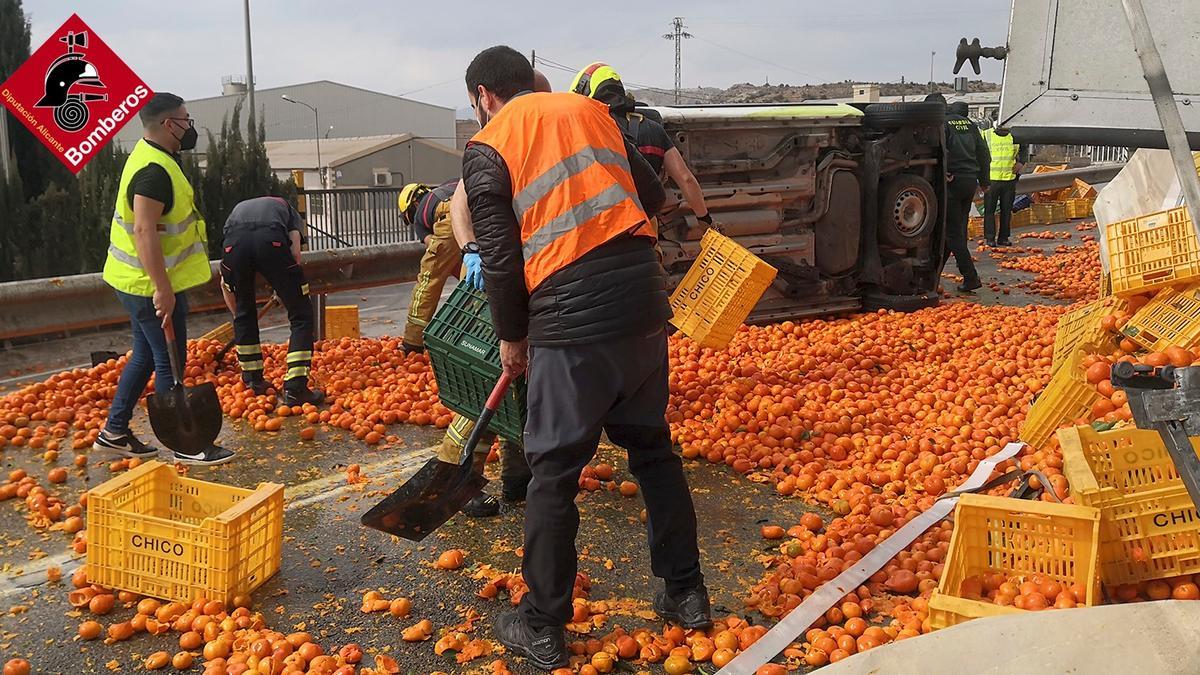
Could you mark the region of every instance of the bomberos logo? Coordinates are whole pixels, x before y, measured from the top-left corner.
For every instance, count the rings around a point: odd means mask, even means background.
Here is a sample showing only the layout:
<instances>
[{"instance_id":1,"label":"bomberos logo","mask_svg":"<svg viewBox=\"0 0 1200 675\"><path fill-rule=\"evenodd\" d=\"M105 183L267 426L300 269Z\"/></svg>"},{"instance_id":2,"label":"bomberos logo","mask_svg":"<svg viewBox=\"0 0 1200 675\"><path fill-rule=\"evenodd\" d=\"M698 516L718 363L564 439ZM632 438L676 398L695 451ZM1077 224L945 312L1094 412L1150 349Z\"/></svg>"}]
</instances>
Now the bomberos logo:
<instances>
[{"instance_id":1,"label":"bomberos logo","mask_svg":"<svg viewBox=\"0 0 1200 675\"><path fill-rule=\"evenodd\" d=\"M72 14L0 88L0 97L6 107L75 174L141 109L153 93L78 15Z\"/></svg>"}]
</instances>

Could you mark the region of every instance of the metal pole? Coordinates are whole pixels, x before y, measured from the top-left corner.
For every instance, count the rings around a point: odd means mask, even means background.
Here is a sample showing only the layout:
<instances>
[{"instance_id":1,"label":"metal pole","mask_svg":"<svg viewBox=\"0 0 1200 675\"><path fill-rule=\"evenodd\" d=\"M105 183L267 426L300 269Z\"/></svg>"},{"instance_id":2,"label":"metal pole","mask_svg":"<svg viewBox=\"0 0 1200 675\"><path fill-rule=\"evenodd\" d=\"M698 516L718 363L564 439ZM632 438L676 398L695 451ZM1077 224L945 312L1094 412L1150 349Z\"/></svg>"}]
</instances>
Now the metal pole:
<instances>
[{"instance_id":1,"label":"metal pole","mask_svg":"<svg viewBox=\"0 0 1200 675\"><path fill-rule=\"evenodd\" d=\"M10 156L8 130L7 120L8 114L7 110L0 110L0 166L2 166L3 177L6 182L10 179L11 172L10 165Z\"/></svg>"},{"instance_id":2,"label":"metal pole","mask_svg":"<svg viewBox=\"0 0 1200 675\"><path fill-rule=\"evenodd\" d=\"M314 113L314 125L318 171L318 175L322 188L329 188L327 177L323 171L323 165L321 160L320 139L321 135L318 112L316 107L311 106Z\"/></svg>"},{"instance_id":3,"label":"metal pole","mask_svg":"<svg viewBox=\"0 0 1200 675\"><path fill-rule=\"evenodd\" d=\"M1153 38L1141 0L1121 0L1137 54L1165 135L1169 151L1180 183L1196 234L1200 239L1200 181L1184 127L1164 65Z\"/></svg>"},{"instance_id":4,"label":"metal pole","mask_svg":"<svg viewBox=\"0 0 1200 675\"><path fill-rule=\"evenodd\" d=\"M247 83L247 99L249 107L248 121L249 129L248 139L254 140L257 131L255 121L256 116L254 92L254 81L252 59L250 12L249 0L244 0L244 13Z\"/></svg>"},{"instance_id":5,"label":"metal pole","mask_svg":"<svg viewBox=\"0 0 1200 675\"><path fill-rule=\"evenodd\" d=\"M931 93L935 90L934 79L935 65L935 61L936 51L931 51L929 87Z\"/></svg>"}]
</instances>

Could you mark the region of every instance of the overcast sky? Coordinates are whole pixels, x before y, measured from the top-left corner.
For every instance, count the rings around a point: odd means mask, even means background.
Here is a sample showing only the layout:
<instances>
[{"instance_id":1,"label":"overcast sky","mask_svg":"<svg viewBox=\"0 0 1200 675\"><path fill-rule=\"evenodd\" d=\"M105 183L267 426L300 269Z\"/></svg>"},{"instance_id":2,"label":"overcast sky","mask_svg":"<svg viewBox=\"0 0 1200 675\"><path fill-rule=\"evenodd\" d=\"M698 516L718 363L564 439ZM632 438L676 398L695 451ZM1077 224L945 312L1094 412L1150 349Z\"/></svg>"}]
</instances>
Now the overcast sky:
<instances>
[{"instance_id":1,"label":"overcast sky","mask_svg":"<svg viewBox=\"0 0 1200 675\"><path fill-rule=\"evenodd\" d=\"M728 86L739 82L804 84L848 80L898 81L901 76L924 83L930 76L930 52L935 50L934 73L939 82L951 80L954 49L960 37L979 37L986 47L1005 43L1010 0L859 0L852 2L800 0L585 3L536 0L429 2L385 2L378 0L251 0L255 79L260 88L326 79L457 108L467 104L462 75L472 56L484 47L502 43L574 69L598 59L612 64L628 83L665 88L673 87L674 46L661 35L670 31L672 18L680 14L693 37L682 47L682 86ZM242 1L234 0L119 0L98 1L24 0L31 19L34 49L75 10L152 88L194 98L218 95L222 76L245 73ZM569 85L573 75L548 65L540 66L559 90ZM1002 71L998 61L986 61L981 78L998 83Z\"/></svg>"}]
</instances>

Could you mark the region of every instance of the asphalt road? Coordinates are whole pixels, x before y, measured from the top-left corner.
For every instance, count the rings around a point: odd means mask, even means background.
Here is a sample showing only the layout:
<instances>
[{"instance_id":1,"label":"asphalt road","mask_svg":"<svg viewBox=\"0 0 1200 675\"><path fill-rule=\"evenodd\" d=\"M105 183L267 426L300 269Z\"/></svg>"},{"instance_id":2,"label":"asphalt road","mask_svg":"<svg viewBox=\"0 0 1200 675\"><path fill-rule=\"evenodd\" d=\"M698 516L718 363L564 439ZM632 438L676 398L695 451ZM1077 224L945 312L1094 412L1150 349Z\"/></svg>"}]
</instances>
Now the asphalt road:
<instances>
[{"instance_id":1,"label":"asphalt road","mask_svg":"<svg viewBox=\"0 0 1200 675\"><path fill-rule=\"evenodd\" d=\"M254 594L255 603L276 631L310 630L327 647L356 641L370 653L389 653L411 673L474 672L488 665L489 657L460 668L450 656L435 656L431 641L412 645L399 641L400 630L421 618L431 619L437 631L460 623L470 609L482 615L475 634L490 639L490 622L509 602L483 600L474 595L482 583L472 576L485 566L507 571L518 570L522 520L519 507L494 520L474 521L458 516L422 544L408 543L359 526L357 517L431 456L427 448L441 436L434 428L392 427L403 439L402 447L384 450L365 446L347 433L322 432L314 442L299 443L294 422L276 434L257 434L227 420L219 442L239 452L238 461L221 467L191 469L190 476L249 488L268 480L287 485L282 571ZM110 646L74 639L80 618L65 601L69 583L47 584L46 568L59 565L66 579L80 562L65 552L71 537L60 532L39 533L28 526L15 500L0 505L0 661L19 655L30 659L38 673L96 673L137 671L144 656L158 650L177 651L176 637L139 635L131 641ZM758 533L761 523L795 524L806 507L800 500L780 500L771 489L706 462L685 462L697 507L706 574L719 612L745 613L740 596L762 576L758 556L767 544ZM620 600L628 616L614 615L613 621L630 629L654 623L636 613L647 610L654 590L640 520L641 500L602 490L581 497L581 567L594 581L592 599ZM93 349L124 349L124 331L107 331L18 347L0 353L0 374L29 367L49 370L80 364ZM402 329L410 286L406 285L331 297L330 304L360 304L366 335L398 334ZM989 255L980 254L979 266L984 279L995 278L1013 291L1007 295L986 288L975 297L985 303L1022 304L1051 301L1026 294L1014 284L1031 275L997 268ZM107 457L95 452L85 469L69 468L69 481L54 491L72 504L84 490L110 478ZM362 593L372 589L413 599L414 613L407 621L359 611ZM9 451L0 456L5 471L22 468L42 477L50 468L31 453ZM433 570L430 562L449 547L467 550L466 568L455 572ZM286 340L285 318L275 313L264 320L266 341ZM1070 223L1052 229L1072 232L1070 241L1019 240L1021 244L1048 250L1061 243L1078 244L1080 235ZM349 486L344 471L349 463L360 463L369 483ZM0 380L0 392L46 376L33 372ZM622 452L604 447L600 455L628 477ZM212 314L193 321L196 336L226 317ZM133 610L121 608L101 621L106 625L129 618ZM134 420L135 431L150 436L142 410ZM507 661L516 673L533 672L512 658Z\"/></svg>"}]
</instances>

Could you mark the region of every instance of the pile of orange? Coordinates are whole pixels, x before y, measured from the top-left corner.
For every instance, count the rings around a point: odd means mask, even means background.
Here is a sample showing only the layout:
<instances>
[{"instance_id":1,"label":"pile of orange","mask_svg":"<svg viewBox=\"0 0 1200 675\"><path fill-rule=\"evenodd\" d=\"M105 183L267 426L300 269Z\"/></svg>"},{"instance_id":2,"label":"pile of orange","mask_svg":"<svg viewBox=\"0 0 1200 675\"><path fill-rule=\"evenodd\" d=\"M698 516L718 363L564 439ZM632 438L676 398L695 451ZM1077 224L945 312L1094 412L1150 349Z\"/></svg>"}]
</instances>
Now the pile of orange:
<instances>
[{"instance_id":1,"label":"pile of orange","mask_svg":"<svg viewBox=\"0 0 1200 675\"><path fill-rule=\"evenodd\" d=\"M1019 282L1017 285L1029 291L1049 298L1074 300L1083 299L1093 299L1098 295L1100 273L1099 246L1092 235L1083 235L1083 246L1058 245L1051 254L1038 252L1029 255L1015 256L994 252L990 255L1000 260L999 267L1035 273L1036 277L1032 280Z\"/></svg>"},{"instance_id":2,"label":"pile of orange","mask_svg":"<svg viewBox=\"0 0 1200 675\"><path fill-rule=\"evenodd\" d=\"M1088 589L1082 584L1066 585L1037 573L1026 578L1019 576L1011 576L1001 572L990 572L984 574L969 576L962 581L958 593L959 597L974 600L986 600L1001 606L1011 606L1032 611L1071 608L1085 602Z\"/></svg>"}]
</instances>

